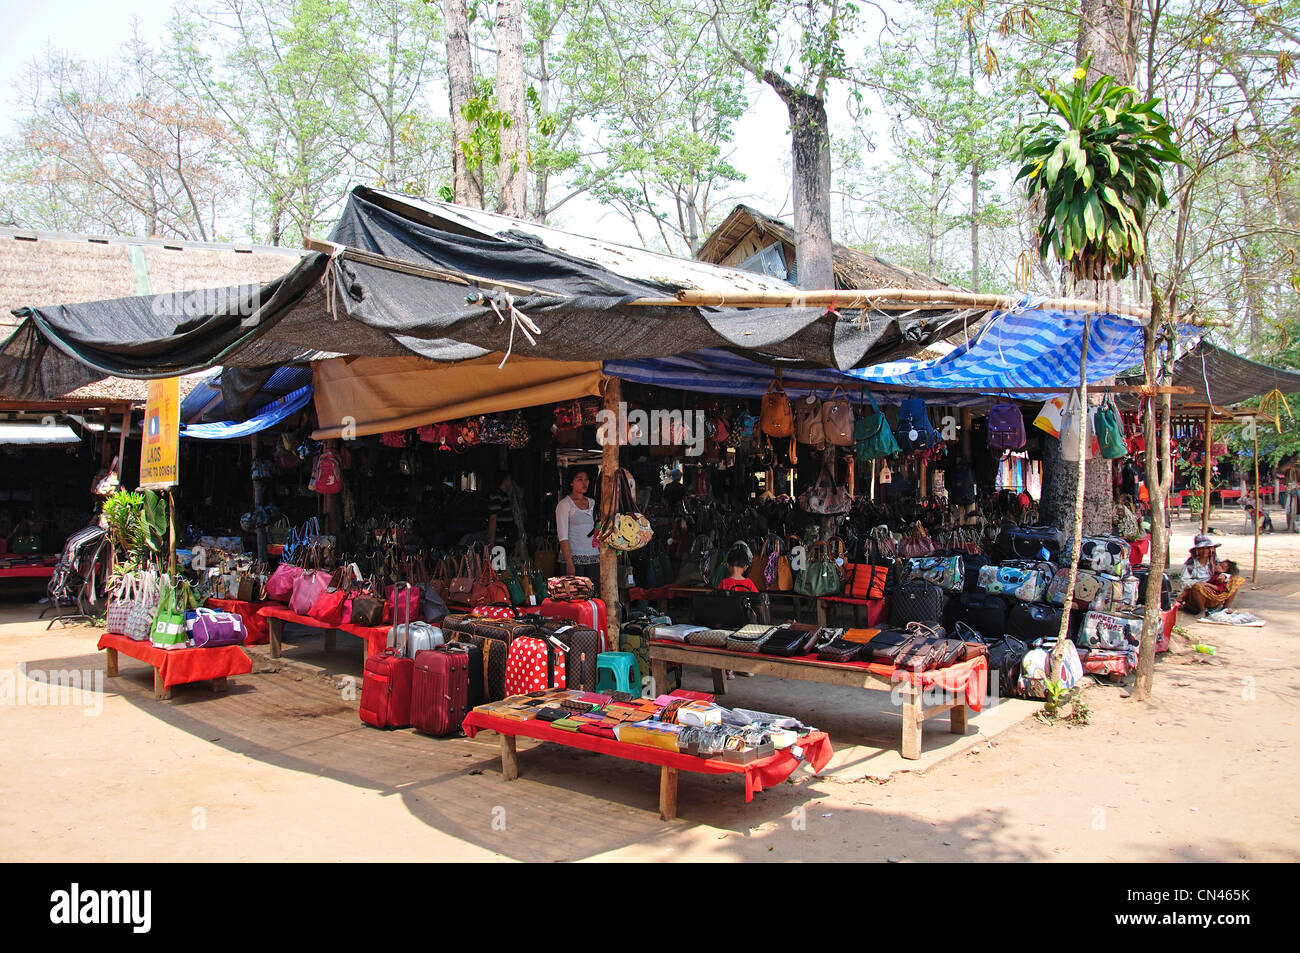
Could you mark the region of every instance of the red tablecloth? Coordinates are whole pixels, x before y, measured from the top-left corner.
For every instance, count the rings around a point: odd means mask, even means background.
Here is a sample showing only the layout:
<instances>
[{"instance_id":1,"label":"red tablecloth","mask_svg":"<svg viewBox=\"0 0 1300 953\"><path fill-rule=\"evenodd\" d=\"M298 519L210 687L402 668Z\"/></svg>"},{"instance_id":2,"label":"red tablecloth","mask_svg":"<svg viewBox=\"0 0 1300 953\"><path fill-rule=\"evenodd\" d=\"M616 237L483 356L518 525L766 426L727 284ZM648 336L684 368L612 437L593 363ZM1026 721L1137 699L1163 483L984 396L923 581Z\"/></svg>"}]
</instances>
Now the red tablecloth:
<instances>
[{"instance_id":1,"label":"red tablecloth","mask_svg":"<svg viewBox=\"0 0 1300 953\"><path fill-rule=\"evenodd\" d=\"M968 706L975 712L981 711L987 685L988 659L983 656L954 664L944 668L918 672L877 663L855 661L851 662L828 662L820 660L814 655L788 657L766 656L761 654L736 652L713 648L699 648L699 652L716 653L746 658L759 658L772 661L801 663L836 669L849 668L863 669L897 682L906 681L923 690L937 686L952 694L965 693ZM654 645L690 650L697 647L669 640L651 640Z\"/></svg>"},{"instance_id":2,"label":"red tablecloth","mask_svg":"<svg viewBox=\"0 0 1300 953\"><path fill-rule=\"evenodd\" d=\"M215 678L249 673L252 668L251 660L240 646L227 646L216 648L188 648L168 650L155 647L148 641L136 641L122 635L106 633L99 638L98 646L100 650L111 648L160 670L165 687Z\"/></svg>"},{"instance_id":3,"label":"red tablecloth","mask_svg":"<svg viewBox=\"0 0 1300 953\"><path fill-rule=\"evenodd\" d=\"M4 568L0 568L0 578L51 578L56 567L52 565L28 565L26 566L16 566Z\"/></svg>"},{"instance_id":4,"label":"red tablecloth","mask_svg":"<svg viewBox=\"0 0 1300 953\"><path fill-rule=\"evenodd\" d=\"M310 627L342 631L367 641L369 655L381 652L386 648L389 626L372 627L358 626L346 623L331 626L307 616L302 616L292 612L289 608L279 604L271 604L258 610L258 614L266 618L276 618Z\"/></svg>"},{"instance_id":5,"label":"red tablecloth","mask_svg":"<svg viewBox=\"0 0 1300 953\"><path fill-rule=\"evenodd\" d=\"M259 615L259 610L264 607L276 606L276 603L264 601L256 602L247 602L235 599L210 598L205 601L205 607L238 615L243 622L248 633L244 641L245 645L264 644L269 642L269 633L268 624L265 617Z\"/></svg>"},{"instance_id":6,"label":"red tablecloth","mask_svg":"<svg viewBox=\"0 0 1300 953\"><path fill-rule=\"evenodd\" d=\"M536 720L514 721L471 710L462 725L471 739L480 730L492 730L504 735L521 736L650 764L671 767L679 770L710 774L740 773L745 776L746 802L751 802L754 793L782 782L791 775L800 762L787 751L780 751L767 758L744 764L701 758L675 752L554 728L547 722ZM833 752L828 736L821 732L812 732L798 742L807 760L818 773L830 762Z\"/></svg>"}]
</instances>

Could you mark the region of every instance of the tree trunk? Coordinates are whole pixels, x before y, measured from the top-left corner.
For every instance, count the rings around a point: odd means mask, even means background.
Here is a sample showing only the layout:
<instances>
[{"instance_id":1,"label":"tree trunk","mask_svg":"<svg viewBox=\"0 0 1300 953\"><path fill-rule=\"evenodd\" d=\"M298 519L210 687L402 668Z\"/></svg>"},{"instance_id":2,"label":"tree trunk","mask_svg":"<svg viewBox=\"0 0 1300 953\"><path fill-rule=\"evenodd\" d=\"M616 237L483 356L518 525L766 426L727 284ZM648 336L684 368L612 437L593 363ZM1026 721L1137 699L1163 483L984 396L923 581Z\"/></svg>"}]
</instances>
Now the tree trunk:
<instances>
[{"instance_id":1,"label":"tree trunk","mask_svg":"<svg viewBox=\"0 0 1300 953\"><path fill-rule=\"evenodd\" d=\"M830 228L831 194L829 127L824 102L816 96L798 90L773 71L767 70L763 78L781 97L787 106L791 123L797 272L799 287L811 290L829 290L835 288L833 249Z\"/></svg>"},{"instance_id":2,"label":"tree trunk","mask_svg":"<svg viewBox=\"0 0 1300 953\"><path fill-rule=\"evenodd\" d=\"M501 155L498 170L498 212L516 218L525 218L527 211L525 200L527 180L527 120L524 88L522 0L498 0L496 28L498 51L497 82L498 107L505 116L500 132Z\"/></svg>"},{"instance_id":3,"label":"tree trunk","mask_svg":"<svg viewBox=\"0 0 1300 953\"><path fill-rule=\"evenodd\" d=\"M1093 55L1087 76L1089 84L1106 74L1123 84L1132 83L1135 64L1135 12L1132 0L1079 0L1079 33L1076 51L1077 59L1080 64L1086 55Z\"/></svg>"},{"instance_id":4,"label":"tree trunk","mask_svg":"<svg viewBox=\"0 0 1300 953\"><path fill-rule=\"evenodd\" d=\"M1075 498L1079 464L1062 459L1060 440L1055 440L1048 436L1044 441L1043 476L1043 489L1040 507L1040 521L1046 525L1064 527L1071 524L1075 510ZM1101 457L1094 457L1088 461L1085 471L1083 525L1085 535L1107 535L1111 533L1113 522L1113 487L1112 461Z\"/></svg>"},{"instance_id":5,"label":"tree trunk","mask_svg":"<svg viewBox=\"0 0 1300 953\"><path fill-rule=\"evenodd\" d=\"M1163 394L1154 400L1147 402L1143 424L1147 435L1146 466L1146 482L1151 515L1151 549L1149 559L1150 570L1144 608L1144 621L1133 697L1141 702L1153 694L1155 648L1163 621L1161 602L1161 578L1168 556L1169 535L1165 523L1165 503L1172 484L1172 464L1167 437L1170 425L1171 395ZM1145 380L1148 385L1168 382L1161 380L1157 368L1156 344L1164 313L1163 303L1159 295L1153 293L1151 309L1152 314L1144 345ZM1157 400L1159 408L1159 427L1156 418Z\"/></svg>"},{"instance_id":6,"label":"tree trunk","mask_svg":"<svg viewBox=\"0 0 1300 953\"><path fill-rule=\"evenodd\" d=\"M455 203L478 208L483 206L482 190L477 177L471 174L462 145L470 140L472 133L471 125L462 113L473 94L474 85L468 24L467 0L444 0L444 12L448 69L448 88L453 137L452 146L453 194Z\"/></svg>"}]
</instances>

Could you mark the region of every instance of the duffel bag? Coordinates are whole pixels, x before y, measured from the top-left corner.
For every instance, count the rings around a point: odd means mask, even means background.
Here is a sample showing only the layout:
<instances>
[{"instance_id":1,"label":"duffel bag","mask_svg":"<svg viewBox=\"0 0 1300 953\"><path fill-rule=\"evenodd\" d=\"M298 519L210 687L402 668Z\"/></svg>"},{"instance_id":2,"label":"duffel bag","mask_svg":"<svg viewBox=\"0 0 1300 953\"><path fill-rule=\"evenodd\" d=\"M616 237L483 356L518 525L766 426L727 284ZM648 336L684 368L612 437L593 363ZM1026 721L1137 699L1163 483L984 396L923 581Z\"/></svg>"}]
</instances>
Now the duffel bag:
<instances>
[{"instance_id":1,"label":"duffel bag","mask_svg":"<svg viewBox=\"0 0 1300 953\"><path fill-rule=\"evenodd\" d=\"M979 585L982 590L988 593L1009 596L1024 602L1036 602L1041 600L1046 593L1047 581L1041 572L1034 570L1025 570L1014 567L994 566L984 566L980 571Z\"/></svg>"},{"instance_id":2,"label":"duffel bag","mask_svg":"<svg viewBox=\"0 0 1300 953\"><path fill-rule=\"evenodd\" d=\"M1084 615L1078 634L1077 641L1081 647L1091 649L1096 648L1116 650L1123 650L1139 645L1143 627L1143 619L1138 616L1130 616L1091 611Z\"/></svg>"},{"instance_id":3,"label":"duffel bag","mask_svg":"<svg viewBox=\"0 0 1300 953\"><path fill-rule=\"evenodd\" d=\"M1067 542L1067 537L1064 531L1054 527L1040 526L1011 526L1002 530L995 545L1000 555L1005 559L1044 559L1054 562L1058 560Z\"/></svg>"},{"instance_id":4,"label":"duffel bag","mask_svg":"<svg viewBox=\"0 0 1300 953\"><path fill-rule=\"evenodd\" d=\"M1131 568L1129 560L1131 548L1128 542L1116 536L1099 536L1097 537L1084 537L1080 544L1078 561L1079 567L1095 572L1123 577L1129 574ZM1073 541L1069 540L1063 552L1064 560L1067 565L1073 551Z\"/></svg>"},{"instance_id":5,"label":"duffel bag","mask_svg":"<svg viewBox=\"0 0 1300 953\"><path fill-rule=\"evenodd\" d=\"M1103 577L1089 571L1077 568L1073 604L1074 608L1089 608L1094 600L1103 596ZM1064 606L1070 569L1066 567L1057 571L1048 587L1047 601L1059 606Z\"/></svg>"},{"instance_id":6,"label":"duffel bag","mask_svg":"<svg viewBox=\"0 0 1300 953\"><path fill-rule=\"evenodd\" d=\"M988 639L998 638L1007 632L1007 621L1008 607L1007 600L1000 595L978 591L963 593L955 602L955 610L952 615L952 622L961 622Z\"/></svg>"},{"instance_id":7,"label":"duffel bag","mask_svg":"<svg viewBox=\"0 0 1300 953\"><path fill-rule=\"evenodd\" d=\"M890 625L895 628L905 628L909 622L933 623L942 621L945 601L943 589L922 579L915 579L897 587L891 597L890 610Z\"/></svg>"},{"instance_id":8,"label":"duffel bag","mask_svg":"<svg viewBox=\"0 0 1300 953\"><path fill-rule=\"evenodd\" d=\"M582 601L594 599L596 595L594 582L586 576L561 576L548 578L547 583L547 598L558 601Z\"/></svg>"},{"instance_id":9,"label":"duffel bag","mask_svg":"<svg viewBox=\"0 0 1300 953\"><path fill-rule=\"evenodd\" d=\"M1024 642L1009 635L1005 635L988 643L989 681L988 688L991 695L996 690L1001 697L1013 697L1017 692L1021 661L1028 650L1028 646Z\"/></svg>"},{"instance_id":10,"label":"duffel bag","mask_svg":"<svg viewBox=\"0 0 1300 953\"><path fill-rule=\"evenodd\" d=\"M234 613L220 612L205 608L194 609L197 615L190 633L190 638L196 647L218 647L243 644L247 633L241 617Z\"/></svg>"},{"instance_id":11,"label":"duffel bag","mask_svg":"<svg viewBox=\"0 0 1300 953\"><path fill-rule=\"evenodd\" d=\"M919 578L938 586L949 593L959 591L964 587L965 575L963 558L960 554L959 555L933 556L907 559L904 565L901 577L904 582Z\"/></svg>"},{"instance_id":12,"label":"duffel bag","mask_svg":"<svg viewBox=\"0 0 1300 953\"><path fill-rule=\"evenodd\" d=\"M1007 614L1006 633L1028 644L1038 639L1055 637L1058 633L1064 609L1060 606L1051 605L1043 603L1029 603L1021 602L1012 606Z\"/></svg>"}]
</instances>

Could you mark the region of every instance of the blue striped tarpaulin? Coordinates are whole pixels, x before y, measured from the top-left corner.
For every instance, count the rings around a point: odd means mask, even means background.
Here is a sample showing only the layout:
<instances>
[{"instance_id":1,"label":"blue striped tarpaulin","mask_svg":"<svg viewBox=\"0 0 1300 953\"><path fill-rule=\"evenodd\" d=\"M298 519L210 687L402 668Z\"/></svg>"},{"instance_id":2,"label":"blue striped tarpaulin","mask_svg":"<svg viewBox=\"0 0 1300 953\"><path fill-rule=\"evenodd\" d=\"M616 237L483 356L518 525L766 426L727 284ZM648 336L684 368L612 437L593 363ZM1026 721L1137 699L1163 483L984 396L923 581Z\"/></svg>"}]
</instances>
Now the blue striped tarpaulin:
<instances>
[{"instance_id":1,"label":"blue striped tarpaulin","mask_svg":"<svg viewBox=\"0 0 1300 953\"><path fill-rule=\"evenodd\" d=\"M929 389L976 389L994 392L1010 388L1079 387L1079 365L1085 319L1090 322L1087 375L1090 382L1113 376L1142 363L1144 330L1138 320L1106 314L1089 316L1074 312L1028 310L1016 313L994 312L975 337L944 357L927 362L896 361L845 372L865 382Z\"/></svg>"},{"instance_id":2,"label":"blue striped tarpaulin","mask_svg":"<svg viewBox=\"0 0 1300 953\"><path fill-rule=\"evenodd\" d=\"M252 435L275 425L303 408L310 402L314 392L313 387L309 384L289 394L276 398L262 407L256 415L244 421L225 421L197 424L182 424L180 434L185 437L204 439L229 439Z\"/></svg>"}]
</instances>

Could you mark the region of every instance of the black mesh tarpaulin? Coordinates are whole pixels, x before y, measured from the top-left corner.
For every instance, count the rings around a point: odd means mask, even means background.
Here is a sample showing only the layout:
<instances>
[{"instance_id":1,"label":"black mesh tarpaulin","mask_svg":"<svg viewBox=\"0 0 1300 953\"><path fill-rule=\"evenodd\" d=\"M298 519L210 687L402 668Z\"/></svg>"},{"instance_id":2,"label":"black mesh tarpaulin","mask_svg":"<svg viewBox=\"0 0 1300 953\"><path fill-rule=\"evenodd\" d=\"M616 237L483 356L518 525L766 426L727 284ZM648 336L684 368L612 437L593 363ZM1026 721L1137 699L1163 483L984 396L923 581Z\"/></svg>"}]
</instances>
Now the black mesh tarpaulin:
<instances>
[{"instance_id":1,"label":"black mesh tarpaulin","mask_svg":"<svg viewBox=\"0 0 1300 953\"><path fill-rule=\"evenodd\" d=\"M628 360L668 356L708 348L729 348L760 359L797 359L815 366L844 369L908 356L961 327L963 312L923 310L859 324L855 312L807 308L733 309L634 305L635 299L670 297L689 283L674 280L670 266L656 279L631 278L520 232L480 235L413 212L390 194L361 187L353 190L331 242L385 258L382 264L318 252L304 257L292 271L265 285L15 309L23 323L0 348L0 398L46 400L107 376L157 379L222 366L233 369L226 401L232 405L272 369L322 352L370 356L420 356L439 361L460 360L508 350L556 360ZM526 290L514 297L514 306L537 327L530 345L507 309L465 300L477 288L491 293L498 284ZM475 276L470 282L430 276L432 271ZM415 266L412 274L393 267L393 262Z\"/></svg>"},{"instance_id":2,"label":"black mesh tarpaulin","mask_svg":"<svg viewBox=\"0 0 1300 953\"><path fill-rule=\"evenodd\" d=\"M1214 404L1223 407L1231 406L1252 398L1261 397L1276 389L1284 394L1300 393L1300 372L1287 370L1256 362L1202 340L1176 361L1171 381L1173 385L1193 388L1193 394L1177 394L1172 397L1173 406Z\"/></svg>"}]
</instances>

